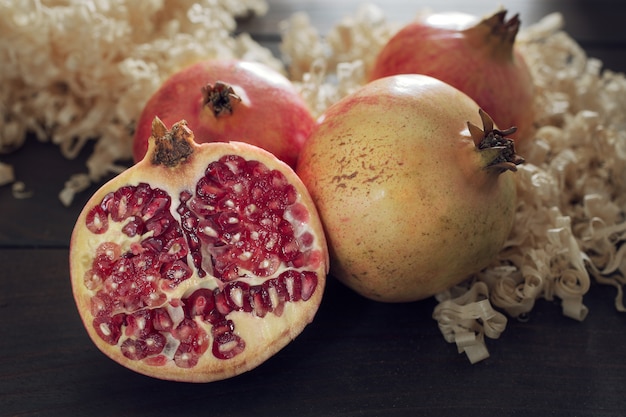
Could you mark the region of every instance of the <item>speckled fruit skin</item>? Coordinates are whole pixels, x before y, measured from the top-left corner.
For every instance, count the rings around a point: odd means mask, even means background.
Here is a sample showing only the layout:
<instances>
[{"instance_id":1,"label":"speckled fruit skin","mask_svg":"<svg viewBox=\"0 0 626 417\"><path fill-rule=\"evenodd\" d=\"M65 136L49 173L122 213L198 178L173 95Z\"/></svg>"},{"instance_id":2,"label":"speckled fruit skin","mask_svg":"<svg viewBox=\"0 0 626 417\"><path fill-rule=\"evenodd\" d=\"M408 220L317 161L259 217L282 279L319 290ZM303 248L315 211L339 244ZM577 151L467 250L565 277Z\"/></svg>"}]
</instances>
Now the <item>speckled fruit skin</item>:
<instances>
[{"instance_id":1,"label":"speckled fruit skin","mask_svg":"<svg viewBox=\"0 0 626 417\"><path fill-rule=\"evenodd\" d=\"M296 170L314 199L323 223L331 254L331 274L364 296L374 300L389 302L403 302L424 299L456 284L488 265L501 249L512 227L516 203L516 188L512 171L496 173L483 168L484 164L468 131L467 121L480 125L479 106L462 92L436 79L421 75L400 75L375 80L331 106L320 119L319 124L305 145Z\"/></svg>"}]
</instances>

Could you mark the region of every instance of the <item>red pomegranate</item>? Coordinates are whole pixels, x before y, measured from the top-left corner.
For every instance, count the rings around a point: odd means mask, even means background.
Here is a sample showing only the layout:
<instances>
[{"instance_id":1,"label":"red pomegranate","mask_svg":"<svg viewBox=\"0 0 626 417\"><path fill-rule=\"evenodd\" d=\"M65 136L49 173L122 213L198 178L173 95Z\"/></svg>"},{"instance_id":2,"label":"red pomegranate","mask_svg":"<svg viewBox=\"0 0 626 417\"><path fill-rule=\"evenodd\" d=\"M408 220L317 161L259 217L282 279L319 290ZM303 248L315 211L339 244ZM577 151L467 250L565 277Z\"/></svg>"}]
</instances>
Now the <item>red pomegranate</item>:
<instances>
[{"instance_id":1,"label":"red pomegranate","mask_svg":"<svg viewBox=\"0 0 626 417\"><path fill-rule=\"evenodd\" d=\"M301 147L315 125L315 121L306 104L290 81L280 73L264 64L231 59L227 60L212 59L196 63L183 69L169 77L147 102L137 123L133 146L133 157L136 162L143 158L147 150L153 118L158 117L168 126L180 120L185 120L199 143L222 141L239 141L249 143L267 150L294 168Z\"/></svg>"},{"instance_id":2,"label":"red pomegranate","mask_svg":"<svg viewBox=\"0 0 626 417\"><path fill-rule=\"evenodd\" d=\"M78 310L90 337L100 350L117 362L139 373L163 379L196 382L212 381L233 376L256 367L296 337L313 318L322 298L328 265L326 242L316 209L306 189L292 169L267 151L246 143L223 143L195 144L191 130L182 122L173 125L171 131L157 118L153 124L153 132L145 158L101 187L88 202L79 216L71 237L70 258L71 283Z\"/></svg>"},{"instance_id":3,"label":"red pomegranate","mask_svg":"<svg viewBox=\"0 0 626 417\"><path fill-rule=\"evenodd\" d=\"M512 228L516 206L516 189L513 173L522 159L515 154L513 140L504 137L515 130L500 131L472 99L452 86L428 76L407 74L382 78L368 84L329 107L303 149L296 170L307 187L316 204L324 226L331 257L331 274L364 296L378 301L397 302L420 300L451 287L488 265L500 251Z\"/></svg>"},{"instance_id":4,"label":"red pomegranate","mask_svg":"<svg viewBox=\"0 0 626 417\"><path fill-rule=\"evenodd\" d=\"M428 75L441 80L459 89L468 95L501 126L517 126L517 132L511 136L520 145L529 141L534 131L534 85L530 71L515 42L520 25L518 14L506 21L506 10L501 10L481 20L472 15L461 13L434 13L408 24L392 37L379 53L370 74L371 80L391 75L410 73Z\"/></svg>"}]
</instances>

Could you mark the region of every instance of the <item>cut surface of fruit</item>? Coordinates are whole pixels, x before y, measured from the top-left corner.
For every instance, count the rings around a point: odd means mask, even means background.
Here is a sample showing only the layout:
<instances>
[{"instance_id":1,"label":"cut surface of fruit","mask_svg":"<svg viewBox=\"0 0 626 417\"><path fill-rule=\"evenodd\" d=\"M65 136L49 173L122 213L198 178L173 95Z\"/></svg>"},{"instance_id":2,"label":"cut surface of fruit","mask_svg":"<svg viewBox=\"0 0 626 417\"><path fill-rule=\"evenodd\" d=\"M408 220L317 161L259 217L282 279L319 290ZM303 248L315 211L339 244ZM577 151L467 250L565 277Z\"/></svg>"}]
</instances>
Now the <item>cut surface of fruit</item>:
<instances>
[{"instance_id":1,"label":"cut surface of fruit","mask_svg":"<svg viewBox=\"0 0 626 417\"><path fill-rule=\"evenodd\" d=\"M70 267L73 291L80 315L90 336L99 349L122 365L141 373L163 379L200 382L222 379L242 373L260 364L295 338L314 317L322 297L328 266L326 243L317 213L306 189L291 168L266 151L245 143L216 143L197 145L184 122L175 124L170 131L156 118L150 146L146 158L106 184L90 199L77 221L71 240Z\"/></svg>"}]
</instances>

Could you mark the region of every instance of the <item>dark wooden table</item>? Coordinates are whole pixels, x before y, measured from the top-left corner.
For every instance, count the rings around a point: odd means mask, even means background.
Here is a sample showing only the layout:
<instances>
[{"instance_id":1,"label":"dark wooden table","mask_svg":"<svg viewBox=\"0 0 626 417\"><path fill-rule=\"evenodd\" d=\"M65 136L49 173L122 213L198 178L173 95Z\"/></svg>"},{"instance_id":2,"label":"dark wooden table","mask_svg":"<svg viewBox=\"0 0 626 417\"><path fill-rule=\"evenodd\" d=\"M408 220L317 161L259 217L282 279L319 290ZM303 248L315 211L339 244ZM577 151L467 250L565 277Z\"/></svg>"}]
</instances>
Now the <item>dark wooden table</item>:
<instances>
[{"instance_id":1,"label":"dark wooden table","mask_svg":"<svg viewBox=\"0 0 626 417\"><path fill-rule=\"evenodd\" d=\"M382 304L365 300L331 280L316 320L289 346L255 370L235 378L209 384L189 384L160 381L136 374L114 363L98 351L85 333L72 300L68 268L69 237L76 217L95 186L78 196L70 208L62 207L56 195L70 174L83 171L88 148L73 162L61 158L53 145L39 143L32 139L23 148L0 159L16 166L17 176L35 193L30 199L15 200L9 187L0 187L0 416L129 416L133 415L296 416L527 416L626 416L626 316L613 308L614 289L594 284L584 300L591 313L582 323L564 317L558 304L540 300L526 322L511 320L500 340L487 340L491 358L473 365L443 338L432 316L435 300L404 304ZM567 30L591 55L603 60L607 68L626 72L626 33L623 29L626 7L622 1L510 0L505 5L512 12L520 12L524 23L532 23L552 11L562 12ZM303 0L271 0L268 16L246 20L239 29L251 32L255 38L276 50L279 39L278 23L296 11L305 10L322 33L341 18L356 11L359 1ZM436 2L388 0L379 2L390 20L404 22L426 5L435 10L459 10L483 14L494 10L498 2L440 0Z\"/></svg>"}]
</instances>

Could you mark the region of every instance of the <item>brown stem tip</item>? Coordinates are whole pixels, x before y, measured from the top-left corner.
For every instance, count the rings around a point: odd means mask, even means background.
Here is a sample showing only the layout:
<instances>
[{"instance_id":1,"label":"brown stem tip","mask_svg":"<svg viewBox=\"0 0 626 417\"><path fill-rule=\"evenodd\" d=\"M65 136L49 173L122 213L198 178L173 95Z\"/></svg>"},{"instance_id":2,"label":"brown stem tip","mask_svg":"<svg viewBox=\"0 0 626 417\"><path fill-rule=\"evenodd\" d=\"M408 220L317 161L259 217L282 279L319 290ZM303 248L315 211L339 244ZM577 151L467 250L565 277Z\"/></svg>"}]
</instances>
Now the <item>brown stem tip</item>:
<instances>
[{"instance_id":1,"label":"brown stem tip","mask_svg":"<svg viewBox=\"0 0 626 417\"><path fill-rule=\"evenodd\" d=\"M215 117L219 117L223 114L233 114L233 102L240 102L241 98L236 94L231 86L220 81L216 81L215 85L208 84L201 88L202 96L202 105L211 109Z\"/></svg>"},{"instance_id":2,"label":"brown stem tip","mask_svg":"<svg viewBox=\"0 0 626 417\"><path fill-rule=\"evenodd\" d=\"M501 173L507 170L516 171L518 165L524 162L523 158L515 153L514 141L506 136L515 133L517 127L512 127L506 130L502 130L494 129L494 123L490 116L480 108L479 113L483 125L482 129L468 121L467 124L471 135L485 163L485 169L494 170L499 173Z\"/></svg>"},{"instance_id":3,"label":"brown stem tip","mask_svg":"<svg viewBox=\"0 0 626 417\"><path fill-rule=\"evenodd\" d=\"M152 123L152 137L155 142L155 147L151 161L153 165L163 165L167 167L174 167L188 158L194 152L191 143L193 140L193 133L188 127L186 121L182 120L174 124L169 131L162 120L155 116Z\"/></svg>"},{"instance_id":4,"label":"brown stem tip","mask_svg":"<svg viewBox=\"0 0 626 417\"><path fill-rule=\"evenodd\" d=\"M491 34L499 38L508 43L513 44L519 31L521 23L519 18L519 14L516 14L507 21L506 18L507 10L503 9L484 19L478 24L489 28Z\"/></svg>"},{"instance_id":5,"label":"brown stem tip","mask_svg":"<svg viewBox=\"0 0 626 417\"><path fill-rule=\"evenodd\" d=\"M503 61L509 61L514 59L514 48L515 40L521 24L518 13L506 21L506 10L501 10L485 18L475 25L468 28L464 31L467 38L477 48L481 48L486 47L493 58Z\"/></svg>"}]
</instances>

